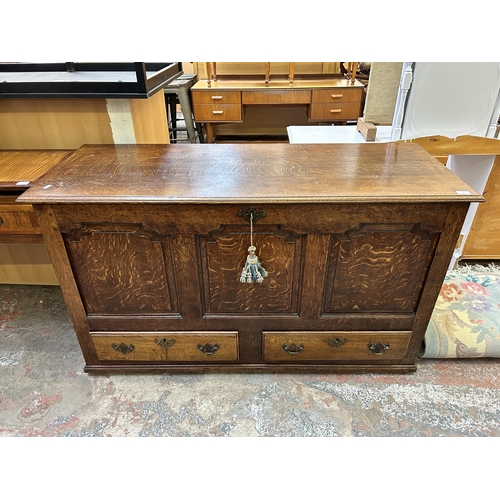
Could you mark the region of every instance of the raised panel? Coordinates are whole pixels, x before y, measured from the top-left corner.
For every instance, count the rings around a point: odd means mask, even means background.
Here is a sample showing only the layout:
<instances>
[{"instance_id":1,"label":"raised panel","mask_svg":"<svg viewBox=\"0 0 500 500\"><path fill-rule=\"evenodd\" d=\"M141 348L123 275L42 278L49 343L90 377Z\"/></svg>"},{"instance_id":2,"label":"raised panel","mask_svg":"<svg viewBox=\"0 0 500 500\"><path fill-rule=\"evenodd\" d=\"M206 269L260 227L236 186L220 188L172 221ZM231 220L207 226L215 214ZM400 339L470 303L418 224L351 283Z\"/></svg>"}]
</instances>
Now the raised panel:
<instances>
[{"instance_id":1,"label":"raised panel","mask_svg":"<svg viewBox=\"0 0 500 500\"><path fill-rule=\"evenodd\" d=\"M87 313L92 314L114 315L119 314L131 315L166 314L178 311L173 273L171 267L172 260L169 236L143 230L141 224L106 224L84 224L79 228L64 236L66 246Z\"/></svg>"},{"instance_id":2,"label":"raised panel","mask_svg":"<svg viewBox=\"0 0 500 500\"><path fill-rule=\"evenodd\" d=\"M239 279L247 256L250 243L249 226L226 226L205 236L199 235L198 240L205 314L233 314L250 315L268 313L279 313L298 314L298 306L302 280L303 259L302 250L304 236L296 235L290 232L281 231L277 226L261 226L254 231L253 242L257 249L257 256L268 274L262 283L241 283Z\"/></svg>"},{"instance_id":3,"label":"raised panel","mask_svg":"<svg viewBox=\"0 0 500 500\"><path fill-rule=\"evenodd\" d=\"M415 312L438 240L438 234L419 229L415 224L362 224L357 228L338 235L332 235L328 269L325 287L324 313L371 313L382 312L405 313Z\"/></svg>"}]
</instances>

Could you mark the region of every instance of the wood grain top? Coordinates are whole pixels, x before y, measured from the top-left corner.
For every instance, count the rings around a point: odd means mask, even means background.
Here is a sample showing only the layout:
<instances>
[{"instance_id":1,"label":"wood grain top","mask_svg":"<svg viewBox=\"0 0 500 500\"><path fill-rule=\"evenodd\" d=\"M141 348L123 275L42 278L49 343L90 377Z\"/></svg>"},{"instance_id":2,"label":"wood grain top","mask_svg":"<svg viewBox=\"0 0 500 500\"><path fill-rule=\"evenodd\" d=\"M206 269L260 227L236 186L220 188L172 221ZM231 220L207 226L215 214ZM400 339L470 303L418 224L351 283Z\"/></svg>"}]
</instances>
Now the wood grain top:
<instances>
[{"instance_id":1,"label":"wood grain top","mask_svg":"<svg viewBox=\"0 0 500 500\"><path fill-rule=\"evenodd\" d=\"M40 178L64 158L69 155L72 151L68 150L0 150L0 189L16 187L26 187Z\"/></svg>"},{"instance_id":2,"label":"wood grain top","mask_svg":"<svg viewBox=\"0 0 500 500\"><path fill-rule=\"evenodd\" d=\"M340 78L334 79L296 79L291 87L287 78L271 78L267 86L265 85L264 74L261 79L243 79L233 80L221 79L217 81L212 80L209 88L207 80L200 80L192 87L191 91L204 90L210 91L219 90L261 90L265 91L272 90L287 90L336 88L364 88L364 85L356 80L352 85L350 80Z\"/></svg>"},{"instance_id":3,"label":"wood grain top","mask_svg":"<svg viewBox=\"0 0 500 500\"><path fill-rule=\"evenodd\" d=\"M261 202L276 203L345 202L381 202L484 201L480 195L418 145L401 143L343 144L258 144L186 144L164 145L89 145L83 146L62 162L20 197L19 201L31 203L119 203L126 202L149 203L238 203Z\"/></svg>"}]
</instances>

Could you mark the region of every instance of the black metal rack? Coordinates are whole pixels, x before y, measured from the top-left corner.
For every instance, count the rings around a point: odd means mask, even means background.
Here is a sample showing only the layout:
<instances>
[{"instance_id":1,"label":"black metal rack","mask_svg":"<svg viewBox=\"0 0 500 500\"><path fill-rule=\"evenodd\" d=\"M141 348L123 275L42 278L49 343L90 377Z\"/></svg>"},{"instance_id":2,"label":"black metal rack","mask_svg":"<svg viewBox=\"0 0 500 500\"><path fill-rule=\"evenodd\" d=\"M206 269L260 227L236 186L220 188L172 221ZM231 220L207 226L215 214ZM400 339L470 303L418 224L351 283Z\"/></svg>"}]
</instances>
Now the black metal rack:
<instances>
[{"instance_id":1,"label":"black metal rack","mask_svg":"<svg viewBox=\"0 0 500 500\"><path fill-rule=\"evenodd\" d=\"M71 62L63 63L0 63L0 98L148 98L167 84L182 74L182 63L178 62L156 63L134 62L85 63Z\"/></svg>"}]
</instances>

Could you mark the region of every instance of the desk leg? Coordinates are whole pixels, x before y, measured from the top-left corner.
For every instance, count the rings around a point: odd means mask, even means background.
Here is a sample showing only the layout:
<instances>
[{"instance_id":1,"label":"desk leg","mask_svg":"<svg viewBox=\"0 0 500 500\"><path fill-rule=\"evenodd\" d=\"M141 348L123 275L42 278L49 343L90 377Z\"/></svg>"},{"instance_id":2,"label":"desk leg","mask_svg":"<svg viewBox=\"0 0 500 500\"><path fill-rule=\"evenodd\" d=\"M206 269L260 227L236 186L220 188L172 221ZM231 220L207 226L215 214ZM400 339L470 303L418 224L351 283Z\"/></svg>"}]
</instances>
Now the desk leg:
<instances>
[{"instance_id":1,"label":"desk leg","mask_svg":"<svg viewBox=\"0 0 500 500\"><path fill-rule=\"evenodd\" d=\"M194 124L188 92L186 88L179 88L177 96L178 94L180 104L187 130L189 139L191 143L196 143L196 137Z\"/></svg>"},{"instance_id":2,"label":"desk leg","mask_svg":"<svg viewBox=\"0 0 500 500\"><path fill-rule=\"evenodd\" d=\"M213 144L213 130L212 123L208 122L206 122L205 125L206 127L207 143L211 144L212 142Z\"/></svg>"}]
</instances>

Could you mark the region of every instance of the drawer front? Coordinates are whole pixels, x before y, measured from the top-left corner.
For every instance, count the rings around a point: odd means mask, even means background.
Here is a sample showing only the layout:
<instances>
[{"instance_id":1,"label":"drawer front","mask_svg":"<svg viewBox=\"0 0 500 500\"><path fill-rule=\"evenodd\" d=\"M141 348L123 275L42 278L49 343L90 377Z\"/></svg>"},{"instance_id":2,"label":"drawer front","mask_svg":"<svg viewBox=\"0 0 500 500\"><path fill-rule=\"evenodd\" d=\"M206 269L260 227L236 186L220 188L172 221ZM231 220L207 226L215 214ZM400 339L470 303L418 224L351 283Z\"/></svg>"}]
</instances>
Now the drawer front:
<instances>
[{"instance_id":1,"label":"drawer front","mask_svg":"<svg viewBox=\"0 0 500 500\"><path fill-rule=\"evenodd\" d=\"M206 122L221 121L225 122L230 121L242 121L242 105L236 104L202 105L194 105L194 113L195 121L202 122Z\"/></svg>"},{"instance_id":2,"label":"drawer front","mask_svg":"<svg viewBox=\"0 0 500 500\"><path fill-rule=\"evenodd\" d=\"M238 360L238 332L179 332L135 333L93 332L91 337L99 359L103 361L151 361L194 362L222 362Z\"/></svg>"},{"instance_id":3,"label":"drawer front","mask_svg":"<svg viewBox=\"0 0 500 500\"><path fill-rule=\"evenodd\" d=\"M241 92L237 91L192 91L192 99L194 105L201 104L241 104Z\"/></svg>"},{"instance_id":4,"label":"drawer front","mask_svg":"<svg viewBox=\"0 0 500 500\"><path fill-rule=\"evenodd\" d=\"M311 102L314 103L347 102L360 102L363 89L359 88L354 89L350 88L337 88L339 89L317 90L313 90L312 95Z\"/></svg>"},{"instance_id":5,"label":"drawer front","mask_svg":"<svg viewBox=\"0 0 500 500\"><path fill-rule=\"evenodd\" d=\"M242 103L245 105L262 105L273 104L277 105L282 104L309 104L311 99L311 90L269 90L261 91L244 91L242 94Z\"/></svg>"},{"instance_id":6,"label":"drawer front","mask_svg":"<svg viewBox=\"0 0 500 500\"><path fill-rule=\"evenodd\" d=\"M39 234L40 232L34 211L32 206L19 204L15 205L10 205L0 205L0 234Z\"/></svg>"},{"instance_id":7,"label":"drawer front","mask_svg":"<svg viewBox=\"0 0 500 500\"><path fill-rule=\"evenodd\" d=\"M411 336L411 331L395 332L343 332L339 331L323 332L309 332L263 332L263 355L265 361L274 362L328 361L345 360L358 360L363 361L387 359L394 360L404 358Z\"/></svg>"},{"instance_id":8,"label":"drawer front","mask_svg":"<svg viewBox=\"0 0 500 500\"><path fill-rule=\"evenodd\" d=\"M330 121L352 119L358 118L360 113L360 102L351 102L347 103L339 102L333 102L331 103L312 103L310 106L310 120L320 120Z\"/></svg>"}]
</instances>

